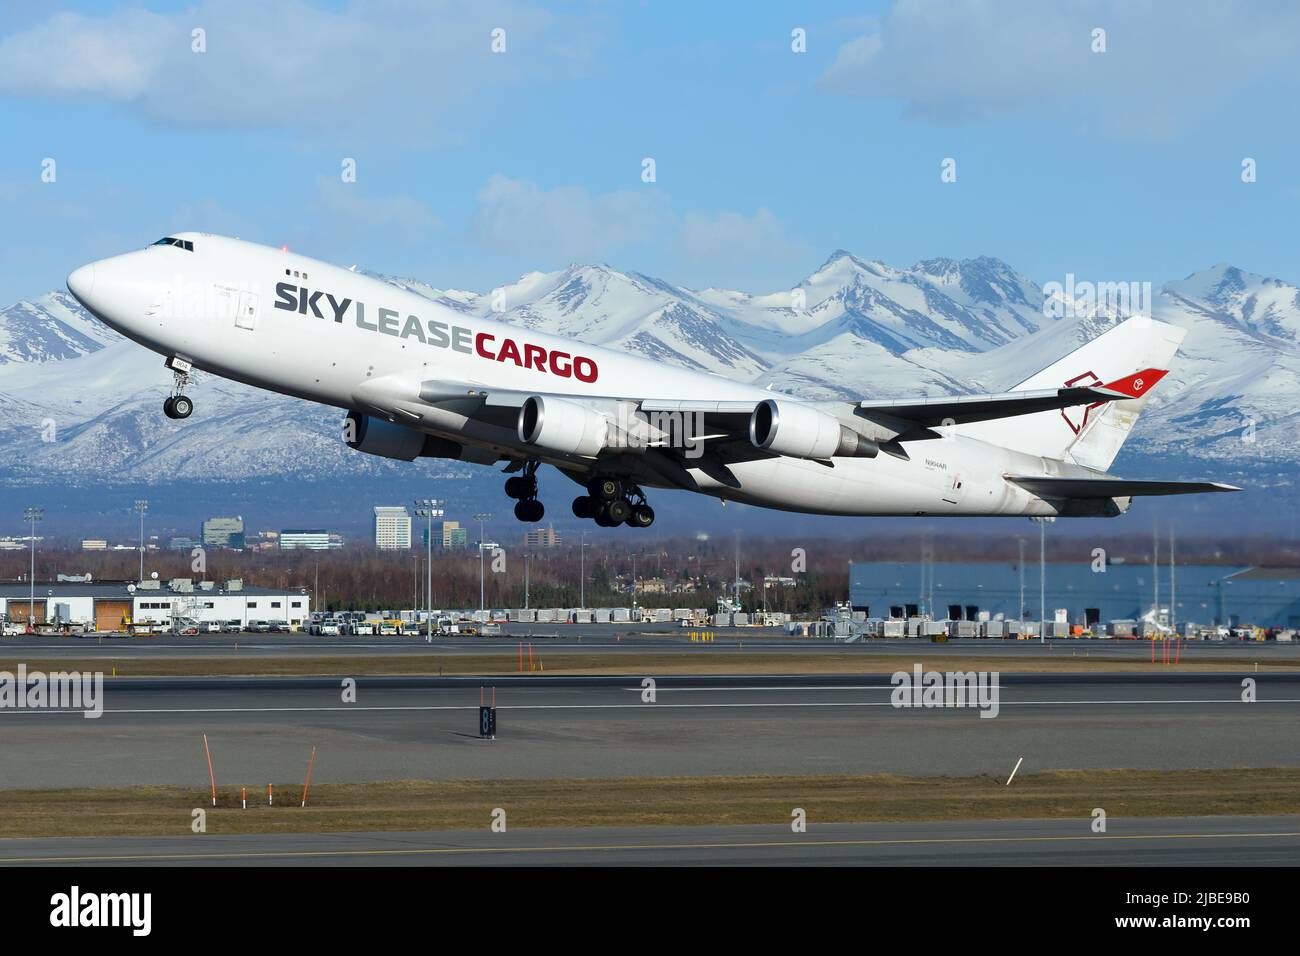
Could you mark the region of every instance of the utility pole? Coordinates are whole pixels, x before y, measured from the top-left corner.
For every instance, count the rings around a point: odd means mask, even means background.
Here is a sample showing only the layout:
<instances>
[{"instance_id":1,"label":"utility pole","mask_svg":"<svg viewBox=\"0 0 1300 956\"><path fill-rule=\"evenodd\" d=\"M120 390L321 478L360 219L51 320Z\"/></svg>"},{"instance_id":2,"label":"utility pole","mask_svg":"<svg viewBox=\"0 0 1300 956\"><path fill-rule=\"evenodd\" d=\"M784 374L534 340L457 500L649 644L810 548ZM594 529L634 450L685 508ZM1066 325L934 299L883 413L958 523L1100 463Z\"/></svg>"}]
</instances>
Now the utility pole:
<instances>
[{"instance_id":1,"label":"utility pole","mask_svg":"<svg viewBox=\"0 0 1300 956\"><path fill-rule=\"evenodd\" d=\"M148 508L148 501L144 499L139 499L134 502L134 510L136 510L139 516L139 574L138 581L143 581L144 534L144 516Z\"/></svg>"},{"instance_id":2,"label":"utility pole","mask_svg":"<svg viewBox=\"0 0 1300 956\"><path fill-rule=\"evenodd\" d=\"M524 550L525 574L525 593L524 610L529 609L529 571L531 555L530 551Z\"/></svg>"},{"instance_id":3,"label":"utility pole","mask_svg":"<svg viewBox=\"0 0 1300 956\"><path fill-rule=\"evenodd\" d=\"M478 544L480 555L480 612L485 614L485 589L484 524L486 520L490 520L492 516L490 513L479 513L474 516L474 520L478 521L480 525L480 536Z\"/></svg>"},{"instance_id":4,"label":"utility pole","mask_svg":"<svg viewBox=\"0 0 1300 956\"><path fill-rule=\"evenodd\" d=\"M1175 554L1175 533L1172 519L1170 523L1169 540L1170 584L1170 607L1169 622L1171 631L1176 632L1176 577Z\"/></svg>"},{"instance_id":5,"label":"utility pole","mask_svg":"<svg viewBox=\"0 0 1300 956\"><path fill-rule=\"evenodd\" d=\"M739 531L737 531L735 537L734 549L735 571L735 582L734 589L735 599L734 610L739 611L741 607L740 592L740 564Z\"/></svg>"},{"instance_id":6,"label":"utility pole","mask_svg":"<svg viewBox=\"0 0 1300 956\"><path fill-rule=\"evenodd\" d=\"M1152 562L1153 584L1153 622L1158 630L1159 626L1159 547L1158 525L1153 518L1153 547Z\"/></svg>"},{"instance_id":7,"label":"utility pole","mask_svg":"<svg viewBox=\"0 0 1300 956\"><path fill-rule=\"evenodd\" d=\"M433 519L444 515L445 500L428 498L430 499L415 499L416 513L418 517L427 517L426 547L427 551L426 610L426 642L431 643L433 634L432 627L432 533Z\"/></svg>"},{"instance_id":8,"label":"utility pole","mask_svg":"<svg viewBox=\"0 0 1300 956\"><path fill-rule=\"evenodd\" d=\"M35 575L34 571L35 537L35 527L37 522L42 520L45 508L41 507L29 507L24 510L24 520L30 522L31 530L30 534L31 564L29 579L29 629L35 631L34 588Z\"/></svg>"},{"instance_id":9,"label":"utility pole","mask_svg":"<svg viewBox=\"0 0 1300 956\"><path fill-rule=\"evenodd\" d=\"M1055 521L1054 517L1033 518L1040 525L1040 643L1045 643L1045 534L1047 522Z\"/></svg>"},{"instance_id":10,"label":"utility pole","mask_svg":"<svg viewBox=\"0 0 1300 956\"><path fill-rule=\"evenodd\" d=\"M1017 619L1023 621L1025 605L1025 601L1024 594L1025 590L1024 567L1024 558L1025 542L1023 537L1018 538L1019 552L1019 603L1016 615Z\"/></svg>"},{"instance_id":11,"label":"utility pole","mask_svg":"<svg viewBox=\"0 0 1300 956\"><path fill-rule=\"evenodd\" d=\"M586 543L585 539L588 532L581 532L580 549L580 603L581 609L585 610L585 553Z\"/></svg>"}]
</instances>

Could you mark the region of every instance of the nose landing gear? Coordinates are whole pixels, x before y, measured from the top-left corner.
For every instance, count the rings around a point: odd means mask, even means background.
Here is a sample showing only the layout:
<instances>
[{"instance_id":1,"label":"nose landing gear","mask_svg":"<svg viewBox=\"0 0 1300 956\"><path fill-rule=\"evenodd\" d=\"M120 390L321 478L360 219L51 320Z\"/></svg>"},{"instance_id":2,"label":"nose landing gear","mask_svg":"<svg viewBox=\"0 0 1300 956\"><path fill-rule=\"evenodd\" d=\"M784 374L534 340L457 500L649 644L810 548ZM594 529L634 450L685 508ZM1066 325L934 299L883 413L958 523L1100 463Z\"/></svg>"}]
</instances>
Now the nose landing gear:
<instances>
[{"instance_id":1,"label":"nose landing gear","mask_svg":"<svg viewBox=\"0 0 1300 956\"><path fill-rule=\"evenodd\" d=\"M194 406L192 400L182 393L189 383L189 374L192 367L190 363L172 356L165 365L173 371L174 382L171 396L165 400L163 407L164 413L169 419L182 420L187 418L191 415Z\"/></svg>"},{"instance_id":2,"label":"nose landing gear","mask_svg":"<svg viewBox=\"0 0 1300 956\"><path fill-rule=\"evenodd\" d=\"M183 395L176 395L166 399L163 406L165 415L172 419L187 419L193 411L193 403L189 398Z\"/></svg>"},{"instance_id":3,"label":"nose landing gear","mask_svg":"<svg viewBox=\"0 0 1300 956\"><path fill-rule=\"evenodd\" d=\"M615 478L599 477L591 479L587 486L588 494L575 498L571 506L575 517L593 519L600 527L615 527L625 523L632 527L647 528L653 524L655 516L640 488Z\"/></svg>"},{"instance_id":4,"label":"nose landing gear","mask_svg":"<svg viewBox=\"0 0 1300 956\"><path fill-rule=\"evenodd\" d=\"M515 516L520 522L535 523L543 519L545 511L543 503L536 499L538 489L536 475L539 464L536 460L526 463L523 474L513 476L505 482L505 491L508 496L517 500L514 509Z\"/></svg>"}]
</instances>

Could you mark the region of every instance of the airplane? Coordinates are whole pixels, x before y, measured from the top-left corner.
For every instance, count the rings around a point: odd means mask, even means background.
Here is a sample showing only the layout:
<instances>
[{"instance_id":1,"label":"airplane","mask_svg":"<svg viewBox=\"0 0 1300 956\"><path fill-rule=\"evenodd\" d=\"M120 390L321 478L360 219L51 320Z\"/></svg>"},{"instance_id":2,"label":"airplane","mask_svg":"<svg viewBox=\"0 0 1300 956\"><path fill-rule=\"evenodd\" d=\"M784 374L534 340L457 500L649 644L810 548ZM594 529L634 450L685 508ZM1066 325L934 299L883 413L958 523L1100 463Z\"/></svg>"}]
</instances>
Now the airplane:
<instances>
[{"instance_id":1,"label":"airplane","mask_svg":"<svg viewBox=\"0 0 1300 956\"><path fill-rule=\"evenodd\" d=\"M656 518L644 489L679 489L771 509L841 516L1015 516L1042 518L1122 515L1137 496L1239 491L1231 485L1204 481L1126 480L1106 474L1156 384L1165 376L1185 331L1148 317L1129 317L1004 393L892 400L814 401L479 316L296 252L199 232L179 232L142 249L85 264L68 275L67 288L98 320L164 357L174 382L163 413L181 421L194 412L186 389L195 370L344 410L344 441L356 451L406 461L432 456L503 468L517 519L528 523L543 519L536 471L549 464L580 486L571 511L604 527L650 527Z\"/></svg>"}]
</instances>

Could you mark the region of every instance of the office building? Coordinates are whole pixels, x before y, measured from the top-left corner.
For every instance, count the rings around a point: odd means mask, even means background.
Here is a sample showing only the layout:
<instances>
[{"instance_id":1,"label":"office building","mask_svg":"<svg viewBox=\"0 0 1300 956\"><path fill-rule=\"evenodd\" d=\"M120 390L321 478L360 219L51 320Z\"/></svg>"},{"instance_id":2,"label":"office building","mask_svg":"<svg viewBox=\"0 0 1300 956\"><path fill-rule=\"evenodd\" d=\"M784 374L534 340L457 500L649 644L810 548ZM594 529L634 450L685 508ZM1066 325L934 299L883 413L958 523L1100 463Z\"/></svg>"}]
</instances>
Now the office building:
<instances>
[{"instance_id":1,"label":"office building","mask_svg":"<svg viewBox=\"0 0 1300 956\"><path fill-rule=\"evenodd\" d=\"M240 550L245 547L244 523L241 515L235 517L219 517L211 518L203 522L201 535L203 546L208 547L228 548Z\"/></svg>"},{"instance_id":2,"label":"office building","mask_svg":"<svg viewBox=\"0 0 1300 956\"><path fill-rule=\"evenodd\" d=\"M410 550L412 543L412 519L405 506L375 506L373 510L374 516L374 543L376 548L383 550Z\"/></svg>"}]
</instances>

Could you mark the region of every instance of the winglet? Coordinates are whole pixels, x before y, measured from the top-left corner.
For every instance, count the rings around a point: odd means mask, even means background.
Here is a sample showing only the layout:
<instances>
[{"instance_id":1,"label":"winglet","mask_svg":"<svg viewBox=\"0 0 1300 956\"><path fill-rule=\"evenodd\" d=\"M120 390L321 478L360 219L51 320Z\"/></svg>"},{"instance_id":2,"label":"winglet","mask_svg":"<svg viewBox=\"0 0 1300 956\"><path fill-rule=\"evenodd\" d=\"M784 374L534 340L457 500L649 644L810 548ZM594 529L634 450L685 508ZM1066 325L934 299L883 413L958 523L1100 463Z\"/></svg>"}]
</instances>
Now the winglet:
<instances>
[{"instance_id":1,"label":"winglet","mask_svg":"<svg viewBox=\"0 0 1300 956\"><path fill-rule=\"evenodd\" d=\"M1142 397L1152 388L1167 374L1167 370L1148 368L1105 384L1104 388L1119 392L1131 398Z\"/></svg>"}]
</instances>

